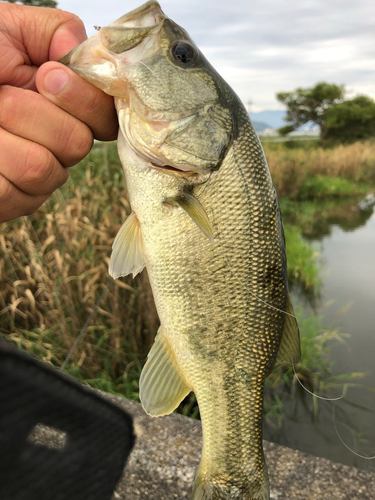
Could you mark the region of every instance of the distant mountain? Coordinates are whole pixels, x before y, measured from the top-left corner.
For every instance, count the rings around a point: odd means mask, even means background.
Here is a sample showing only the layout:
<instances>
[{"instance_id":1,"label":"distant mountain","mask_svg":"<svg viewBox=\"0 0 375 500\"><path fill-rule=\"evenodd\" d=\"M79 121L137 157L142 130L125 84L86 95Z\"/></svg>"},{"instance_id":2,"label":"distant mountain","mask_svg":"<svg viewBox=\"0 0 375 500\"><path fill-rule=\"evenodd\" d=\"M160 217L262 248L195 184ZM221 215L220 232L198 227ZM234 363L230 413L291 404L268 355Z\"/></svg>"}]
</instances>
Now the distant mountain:
<instances>
[{"instance_id":1,"label":"distant mountain","mask_svg":"<svg viewBox=\"0 0 375 500\"><path fill-rule=\"evenodd\" d=\"M263 132L266 128L277 129L288 124L283 120L286 115L286 111L280 110L266 110L259 112L250 112L250 116L255 128L257 132ZM320 134L319 133L319 127L312 122L308 122L299 128L295 131L301 133L305 132L310 133L314 130L316 135Z\"/></svg>"},{"instance_id":2,"label":"distant mountain","mask_svg":"<svg viewBox=\"0 0 375 500\"><path fill-rule=\"evenodd\" d=\"M262 132L266 129L269 128L273 128L268 124L263 122L252 120L252 122L256 131L258 132Z\"/></svg>"},{"instance_id":3,"label":"distant mountain","mask_svg":"<svg viewBox=\"0 0 375 500\"><path fill-rule=\"evenodd\" d=\"M268 125L264 128L272 128L276 129L286 125L286 123L283 118L286 116L286 111L282 110L266 110L259 112L250 112L250 116L254 124L256 122L261 122ZM257 131L263 131L259 130L255 127Z\"/></svg>"}]
</instances>

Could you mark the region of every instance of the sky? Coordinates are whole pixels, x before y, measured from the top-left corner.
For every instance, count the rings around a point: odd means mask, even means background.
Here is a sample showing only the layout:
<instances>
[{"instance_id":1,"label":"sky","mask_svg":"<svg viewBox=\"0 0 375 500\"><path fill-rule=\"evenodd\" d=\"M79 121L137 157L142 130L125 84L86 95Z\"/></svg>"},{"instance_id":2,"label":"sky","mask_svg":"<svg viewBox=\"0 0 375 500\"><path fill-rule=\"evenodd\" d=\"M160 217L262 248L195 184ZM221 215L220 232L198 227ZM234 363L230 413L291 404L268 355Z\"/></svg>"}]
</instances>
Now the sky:
<instances>
[{"instance_id":1,"label":"sky","mask_svg":"<svg viewBox=\"0 0 375 500\"><path fill-rule=\"evenodd\" d=\"M375 0L165 0L160 3L165 14L186 30L207 58L246 104L250 104L250 111L285 109L276 99L275 94L280 91L291 91L298 87L310 87L321 81L346 85L348 99L362 93L375 98ZM94 25L104 26L143 3L142 0L58 0L58 7L76 14L83 20L89 37L95 33Z\"/></svg>"}]
</instances>

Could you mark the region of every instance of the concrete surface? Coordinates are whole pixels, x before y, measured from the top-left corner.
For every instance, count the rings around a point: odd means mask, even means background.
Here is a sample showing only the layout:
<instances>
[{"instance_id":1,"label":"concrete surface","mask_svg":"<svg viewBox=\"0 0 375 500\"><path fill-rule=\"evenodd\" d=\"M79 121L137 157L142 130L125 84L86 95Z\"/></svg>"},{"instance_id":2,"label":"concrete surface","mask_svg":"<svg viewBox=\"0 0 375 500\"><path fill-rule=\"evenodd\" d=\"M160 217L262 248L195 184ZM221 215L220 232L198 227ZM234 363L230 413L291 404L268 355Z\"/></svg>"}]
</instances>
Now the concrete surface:
<instances>
[{"instance_id":1,"label":"concrete surface","mask_svg":"<svg viewBox=\"0 0 375 500\"><path fill-rule=\"evenodd\" d=\"M189 499L194 475L200 458L202 437L200 422L175 414L158 418L152 418L146 415L139 404L119 397L101 393L108 399L123 408L133 416L137 441L112 500L158 500ZM269 471L272 500L375 500L375 474L332 462L326 459L316 457L265 441L264 446Z\"/></svg>"},{"instance_id":2,"label":"concrete surface","mask_svg":"<svg viewBox=\"0 0 375 500\"><path fill-rule=\"evenodd\" d=\"M108 395L106 397L126 410L133 416L137 438L137 442L128 462L123 479L117 489L113 499L139 500L144 499L156 500L189 499L194 475L200 459L202 435L200 422L175 414L163 417L153 418L146 415L138 403ZM272 443L265 442L264 447L270 476L271 500L375 500L375 474L332 462L326 459L316 457Z\"/></svg>"}]
</instances>

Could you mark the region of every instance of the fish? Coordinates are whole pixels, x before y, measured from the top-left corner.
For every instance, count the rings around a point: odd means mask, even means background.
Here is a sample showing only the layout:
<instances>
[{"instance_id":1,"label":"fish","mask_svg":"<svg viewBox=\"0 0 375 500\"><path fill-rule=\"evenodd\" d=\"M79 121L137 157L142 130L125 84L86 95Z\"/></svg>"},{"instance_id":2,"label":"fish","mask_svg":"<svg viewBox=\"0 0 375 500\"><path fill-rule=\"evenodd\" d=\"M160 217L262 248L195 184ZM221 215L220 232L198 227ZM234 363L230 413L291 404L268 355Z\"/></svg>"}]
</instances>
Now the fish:
<instances>
[{"instance_id":1,"label":"fish","mask_svg":"<svg viewBox=\"0 0 375 500\"><path fill-rule=\"evenodd\" d=\"M109 271L113 278L139 273L146 266L161 324L140 377L140 400L146 412L155 417L172 413L191 391L195 393L199 407L203 433L202 455L193 485L192 500L269 500L269 481L262 444L262 416L264 381L275 365L285 362L296 363L300 356L299 332L288 290L284 231L279 204L262 147L246 110L237 95L210 64L185 30L168 18L156 1L150 1L100 30L60 60L86 80L114 97L119 123L118 150L124 170L132 213L120 228L113 245Z\"/></svg>"}]
</instances>

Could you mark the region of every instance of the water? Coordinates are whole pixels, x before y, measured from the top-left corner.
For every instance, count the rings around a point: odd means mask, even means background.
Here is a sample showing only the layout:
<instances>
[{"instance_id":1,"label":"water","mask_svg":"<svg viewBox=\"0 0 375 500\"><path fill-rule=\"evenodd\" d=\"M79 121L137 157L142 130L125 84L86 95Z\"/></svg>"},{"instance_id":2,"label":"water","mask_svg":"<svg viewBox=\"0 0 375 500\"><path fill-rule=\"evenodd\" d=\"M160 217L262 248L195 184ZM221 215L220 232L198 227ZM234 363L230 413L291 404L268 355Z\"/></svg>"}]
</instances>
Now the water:
<instances>
[{"instance_id":1,"label":"water","mask_svg":"<svg viewBox=\"0 0 375 500\"><path fill-rule=\"evenodd\" d=\"M313 422L309 413L300 402L285 402L286 411L288 415L281 430L266 428L265 433L267 438L314 455L326 457L335 461L375 471L375 459L371 461L361 458L347 450L340 438L357 453L364 456L375 455L375 210L360 212L356 203L346 203L346 205L338 205L327 218L320 219L320 223L309 231L308 239L319 249L323 265L322 272L323 282L317 312L322 315L322 322L325 327L332 326L350 335L345 345L336 343L332 346L331 359L335 361L334 374L358 372L367 372L366 377L356 381L362 387L349 387L344 399L335 403L319 401L319 413ZM312 409L312 397L307 394L305 400L308 407ZM303 298L298 296L294 302L303 302ZM305 302L305 310L309 309ZM309 314L313 313L310 307Z\"/></svg>"}]
</instances>

